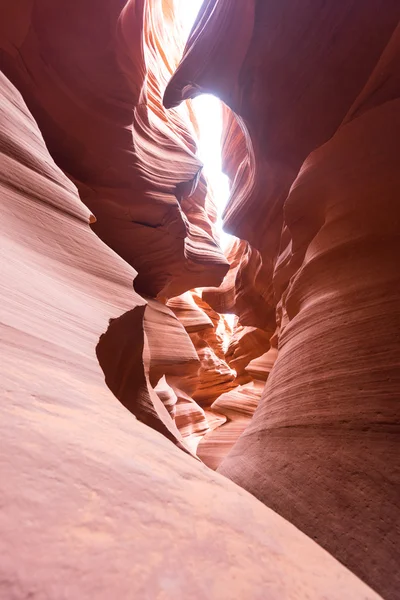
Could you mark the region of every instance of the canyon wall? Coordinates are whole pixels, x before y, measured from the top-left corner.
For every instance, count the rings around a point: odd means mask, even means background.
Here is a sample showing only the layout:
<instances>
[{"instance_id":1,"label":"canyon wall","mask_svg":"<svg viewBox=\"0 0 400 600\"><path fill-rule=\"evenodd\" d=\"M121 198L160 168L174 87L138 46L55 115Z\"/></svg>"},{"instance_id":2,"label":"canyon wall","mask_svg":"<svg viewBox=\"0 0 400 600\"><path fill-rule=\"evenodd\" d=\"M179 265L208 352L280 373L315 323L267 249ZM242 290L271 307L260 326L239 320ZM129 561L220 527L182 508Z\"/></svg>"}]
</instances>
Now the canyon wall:
<instances>
[{"instance_id":1,"label":"canyon wall","mask_svg":"<svg viewBox=\"0 0 400 600\"><path fill-rule=\"evenodd\" d=\"M253 290L257 290L255 270L245 256L257 252L262 265L263 299L275 309L277 330L273 339L278 352L255 415L225 459L212 458L214 466L300 528L386 597L396 599L399 587L400 517L398 503L400 484L399 405L400 383L400 279L398 263L400 248L399 208L400 174L400 6L398 2L339 3L335 2L249 2L245 11L222 0L209 0L190 37L182 60L163 97L167 107L205 91L217 93L236 114L236 126L229 118L225 143L238 155L236 163L225 149L227 171L233 181L231 198L225 213L225 228L250 244L245 254L239 245L222 287L208 291L205 298L218 310L225 303L239 314L244 275L237 277L239 269L252 271ZM226 10L243 33L231 62L225 39L235 27L224 18ZM212 39L220 55L220 61L203 60ZM252 324L264 327L265 309L252 317ZM207 452L219 429L204 438ZM228 70L222 68L223 58L231 65Z\"/></svg>"},{"instance_id":2,"label":"canyon wall","mask_svg":"<svg viewBox=\"0 0 400 600\"><path fill-rule=\"evenodd\" d=\"M0 598L76 597L211 598L375 598L379 597L290 523L299 528L380 593L393 600L398 589L399 389L399 211L400 102L398 2L325 2L205 0L186 46L172 0L70 0L0 0L1 129L2 235L2 384L3 394L1 482L4 509L0 526ZM212 92L224 100L223 167L231 181L231 197L225 212L225 228L236 236L224 254L219 246L216 206L196 154L197 123L191 105L176 105L203 92ZM202 463L247 489L266 506ZM232 327L223 313L238 315Z\"/></svg>"},{"instance_id":3,"label":"canyon wall","mask_svg":"<svg viewBox=\"0 0 400 600\"><path fill-rule=\"evenodd\" d=\"M41 131L48 149L56 163L77 188L81 200L90 210L90 226L96 235L137 271L133 286L147 301L146 308L136 308L118 320L113 320L97 346L97 356L110 388L122 403L143 422L159 431L190 452L210 427L203 409L193 398L206 405L231 388L235 375L216 348L218 342L215 334L203 330L216 328L221 318L216 314L214 323L194 301L189 301L197 319L196 327L179 320L167 302L196 286L220 284L230 265L218 245L217 213L213 197L208 193L194 138L197 125L191 108L167 112L162 104L162 91L178 62L184 43L179 23L173 17L173 1L132 2L90 1L85 3L39 0L18 4L3 0L0 5L0 63L4 72L20 90ZM132 367L143 348L146 362L144 375ZM180 425L188 444L184 444L174 421L178 411ZM121 382L121 373L132 368L130 378ZM137 395L136 390L143 385L148 392ZM141 329L133 347L131 339ZM211 421L225 419L212 415Z\"/></svg>"},{"instance_id":4,"label":"canyon wall","mask_svg":"<svg viewBox=\"0 0 400 600\"><path fill-rule=\"evenodd\" d=\"M1 286L0 380L2 399L0 426L0 599L7 600L54 598L66 599L153 598L304 598L340 600L344 597L375 600L380 597L302 533L236 485L212 471L135 418L108 390L94 351L102 354L102 335L110 318L111 340L118 329L120 344L103 346L120 377L110 382L133 413L156 395L150 382L154 369L171 370L171 365L162 365L162 354L153 350L152 331L160 313L131 288L136 272L89 229L90 212L80 201L75 187L53 163L37 126L16 88L0 73L0 179L2 271ZM162 309L172 324L177 320L170 309ZM153 409L149 419L161 423Z\"/></svg>"},{"instance_id":5,"label":"canyon wall","mask_svg":"<svg viewBox=\"0 0 400 600\"><path fill-rule=\"evenodd\" d=\"M58 165L76 185L82 200L94 214L92 228L100 238L138 271L135 286L138 292L150 296L175 296L195 286L219 284L229 266L215 239L212 225L216 217L205 195L205 184L197 185L202 165L195 155L195 144L179 112L167 113L161 104L161 90L173 69L163 49L165 35L178 38L172 24L164 30L152 24L167 19L168 13L163 2L118 2L90 0L83 3L78 0L72 2L36 0L10 8L12 3L3 1L1 66L4 72L19 89L38 124L51 154ZM188 198L195 187L194 198Z\"/></svg>"}]
</instances>

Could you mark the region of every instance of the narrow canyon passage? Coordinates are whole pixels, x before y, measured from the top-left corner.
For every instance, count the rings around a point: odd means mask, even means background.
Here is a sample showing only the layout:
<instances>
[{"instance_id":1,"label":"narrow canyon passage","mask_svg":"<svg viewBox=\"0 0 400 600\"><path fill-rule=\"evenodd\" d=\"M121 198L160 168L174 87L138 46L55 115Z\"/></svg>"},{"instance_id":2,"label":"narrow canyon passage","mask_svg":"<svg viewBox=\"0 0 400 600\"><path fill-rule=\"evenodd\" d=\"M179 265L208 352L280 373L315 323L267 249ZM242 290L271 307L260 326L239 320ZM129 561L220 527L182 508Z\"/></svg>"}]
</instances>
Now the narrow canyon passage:
<instances>
[{"instance_id":1,"label":"narrow canyon passage","mask_svg":"<svg viewBox=\"0 0 400 600\"><path fill-rule=\"evenodd\" d=\"M0 183L2 268L0 325L2 412L0 423L0 600L31 598L234 598L397 599L400 586L399 443L400 349L399 198L400 184L400 5L396 0L341 3L334 1L254 0L234 3L229 0L27 0L21 3L0 0Z\"/></svg>"},{"instance_id":2,"label":"narrow canyon passage","mask_svg":"<svg viewBox=\"0 0 400 600\"><path fill-rule=\"evenodd\" d=\"M143 422L162 433L182 448L201 459L207 466L216 469L247 426L259 402L264 385L277 354L276 348L270 349L270 338L273 330L244 325L222 305L219 312L213 309L213 295L223 292L220 288L197 287L179 296L168 298L146 298L147 305L140 321L136 308L115 320L105 334L101 336L96 352L110 388L124 405ZM201 184L195 183L178 200L185 215L190 219L194 211L199 211L199 196L203 198L205 210L204 218L208 219L214 240L224 252L230 265L242 259L243 250L247 251L246 243L224 232L222 215L228 201L230 184L227 175L223 173L225 135L227 121L235 119L234 114L217 97L205 94L197 97L177 108L179 117L193 137L196 157L201 161ZM182 43L186 42L202 3L175 2L174 24L182 32ZM137 328L143 326L145 341L137 341L138 351L135 355L135 365L132 369L132 339ZM160 346L160 327L166 335L165 347ZM244 135L239 129L236 134L244 145ZM147 374L142 378L142 354ZM231 272L224 284L232 287ZM138 394L137 387L142 380L143 391Z\"/></svg>"}]
</instances>

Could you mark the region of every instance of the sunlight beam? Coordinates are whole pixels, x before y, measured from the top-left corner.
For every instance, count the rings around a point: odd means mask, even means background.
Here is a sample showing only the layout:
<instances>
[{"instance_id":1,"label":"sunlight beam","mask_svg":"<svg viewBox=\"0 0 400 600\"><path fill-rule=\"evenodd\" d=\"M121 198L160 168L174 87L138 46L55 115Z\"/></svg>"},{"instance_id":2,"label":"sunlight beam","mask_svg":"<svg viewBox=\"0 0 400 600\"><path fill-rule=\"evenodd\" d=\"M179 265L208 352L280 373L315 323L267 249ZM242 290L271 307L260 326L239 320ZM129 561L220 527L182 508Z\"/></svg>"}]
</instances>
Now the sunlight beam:
<instances>
[{"instance_id":1,"label":"sunlight beam","mask_svg":"<svg viewBox=\"0 0 400 600\"><path fill-rule=\"evenodd\" d=\"M204 166L203 171L210 186L216 203L218 215L217 227L220 235L220 243L223 251L233 237L223 231L222 224L222 214L229 197L229 178L222 172L221 157L222 113L222 105L219 99L211 95L204 94L192 100L193 109L197 120L199 129L198 150L198 156ZM175 9L182 23L185 37L187 39L202 4L202 0L175 0Z\"/></svg>"},{"instance_id":2,"label":"sunlight beam","mask_svg":"<svg viewBox=\"0 0 400 600\"><path fill-rule=\"evenodd\" d=\"M219 233L221 247L224 251L232 239L232 236L224 232L222 226L222 215L229 198L229 179L222 171L221 157L222 117L222 102L212 95L204 94L192 100L193 109L198 123L199 137L197 144L199 158L204 166L203 171L213 194L217 209L218 217L216 225ZM202 0L175 0L175 10L181 21L186 39L188 38L191 30L202 4ZM237 320L236 316L232 314L225 314L224 317L228 326L232 332Z\"/></svg>"}]
</instances>

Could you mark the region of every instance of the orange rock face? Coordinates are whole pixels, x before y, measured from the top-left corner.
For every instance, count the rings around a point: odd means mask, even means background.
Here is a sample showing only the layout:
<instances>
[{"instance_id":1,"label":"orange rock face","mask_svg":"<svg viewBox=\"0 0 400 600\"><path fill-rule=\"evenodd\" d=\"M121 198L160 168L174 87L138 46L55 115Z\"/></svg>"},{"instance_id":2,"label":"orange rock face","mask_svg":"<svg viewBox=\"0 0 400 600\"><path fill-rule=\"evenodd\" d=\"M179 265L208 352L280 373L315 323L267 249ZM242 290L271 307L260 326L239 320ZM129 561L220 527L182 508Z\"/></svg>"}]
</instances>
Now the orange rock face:
<instances>
[{"instance_id":1,"label":"orange rock face","mask_svg":"<svg viewBox=\"0 0 400 600\"><path fill-rule=\"evenodd\" d=\"M36 125L13 86L1 75L0 131L1 241L3 253L1 296L1 389L3 398L0 425L0 491L2 507L0 519L0 556L1 598L81 598L222 598L229 589L229 598L322 598L340 600L344 597L378 600L378 596L306 536L237 486L186 455L161 436L137 421L107 389L94 350L111 317L111 331L125 316L128 320L125 335L132 341L131 368L131 403L150 393L144 352L138 351L144 340L143 312L147 310L146 302L132 290L133 269L99 240L89 228L89 212L80 202L74 187L56 167L50 157ZM124 346L116 349L115 362L124 364ZM128 381L119 382L123 397Z\"/></svg>"},{"instance_id":2,"label":"orange rock face","mask_svg":"<svg viewBox=\"0 0 400 600\"><path fill-rule=\"evenodd\" d=\"M273 291L261 294L257 310L253 304L252 325L259 325L257 312L276 311L278 358L272 367L261 360L245 372L257 378L260 370L269 377L255 416L218 469L306 532L387 598L397 599L399 586L400 542L398 495L400 480L399 416L400 284L396 258L399 254L400 56L399 26L400 3L374 1L363 3L271 1L247 3L245 11L223 0L208 0L199 17L180 64L165 92L164 101L169 107L205 91L218 94L238 116L227 118L224 156L226 169L233 182L231 198L225 213L226 229L249 244L245 255L242 241L233 250L230 270L220 288L207 291L205 297L217 311L224 305L241 315L245 272L255 288ZM246 256L257 250L260 278L256 285L255 271ZM226 41L229 32L236 43L231 60ZM214 465L219 460L206 448L207 460ZM208 48L220 58L207 62ZM230 157L229 146L238 158Z\"/></svg>"},{"instance_id":3,"label":"orange rock face","mask_svg":"<svg viewBox=\"0 0 400 600\"><path fill-rule=\"evenodd\" d=\"M398 600L400 554L398 491L400 487L399 409L400 293L399 269L400 115L400 5L398 0L357 2L274 0L205 0L186 46L176 10L179 0L25 0L0 2L0 109L2 240L0 384L4 397L0 430L0 579L1 599L44 598L297 598L378 598L352 571L389 600ZM224 255L219 246L216 205L196 154L197 124L192 106L178 104L206 91L223 99L222 165L232 184L224 219L226 229L236 236Z\"/></svg>"},{"instance_id":4,"label":"orange rock face","mask_svg":"<svg viewBox=\"0 0 400 600\"><path fill-rule=\"evenodd\" d=\"M57 163L76 185L82 200L97 218L92 227L99 237L139 272L134 285L139 292L151 296L173 296L199 285L218 285L229 267L213 236L212 221L213 211L206 208L205 185L197 187L195 200L188 200L200 175L201 164L195 156L195 145L179 112L167 113L161 104L161 90L175 65L169 63L162 49L163 36L174 36L173 22L165 19L165 30L148 28L168 14L168 3L120 2L90 0L84 4L79 0L49 2L45 0L26 2L20 6L17 24L15 11L8 10L12 2L4 1L1 67L19 89L38 123L48 148Z\"/></svg>"}]
</instances>

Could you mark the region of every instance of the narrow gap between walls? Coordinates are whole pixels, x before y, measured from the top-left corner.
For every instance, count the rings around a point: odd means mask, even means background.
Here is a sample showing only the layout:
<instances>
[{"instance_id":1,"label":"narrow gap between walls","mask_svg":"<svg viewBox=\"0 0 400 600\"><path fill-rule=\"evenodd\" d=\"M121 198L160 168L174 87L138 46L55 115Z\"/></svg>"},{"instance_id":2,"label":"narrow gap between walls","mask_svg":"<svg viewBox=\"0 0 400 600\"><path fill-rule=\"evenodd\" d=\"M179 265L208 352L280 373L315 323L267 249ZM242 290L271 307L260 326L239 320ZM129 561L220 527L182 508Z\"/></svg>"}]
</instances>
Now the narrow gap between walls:
<instances>
[{"instance_id":1,"label":"narrow gap between walls","mask_svg":"<svg viewBox=\"0 0 400 600\"><path fill-rule=\"evenodd\" d=\"M220 244L223 251L228 247L233 237L222 230L222 215L229 198L229 178L222 172L221 153L221 142L223 122L222 111L222 103L218 98L208 94L202 94L191 101L198 125L199 137L197 142L198 156L204 166L203 171L216 204L218 216L217 227L220 238ZM190 32L204 0L175 0L175 13L182 22L185 41L189 36ZM234 314L223 314L232 332L237 319Z\"/></svg>"}]
</instances>

